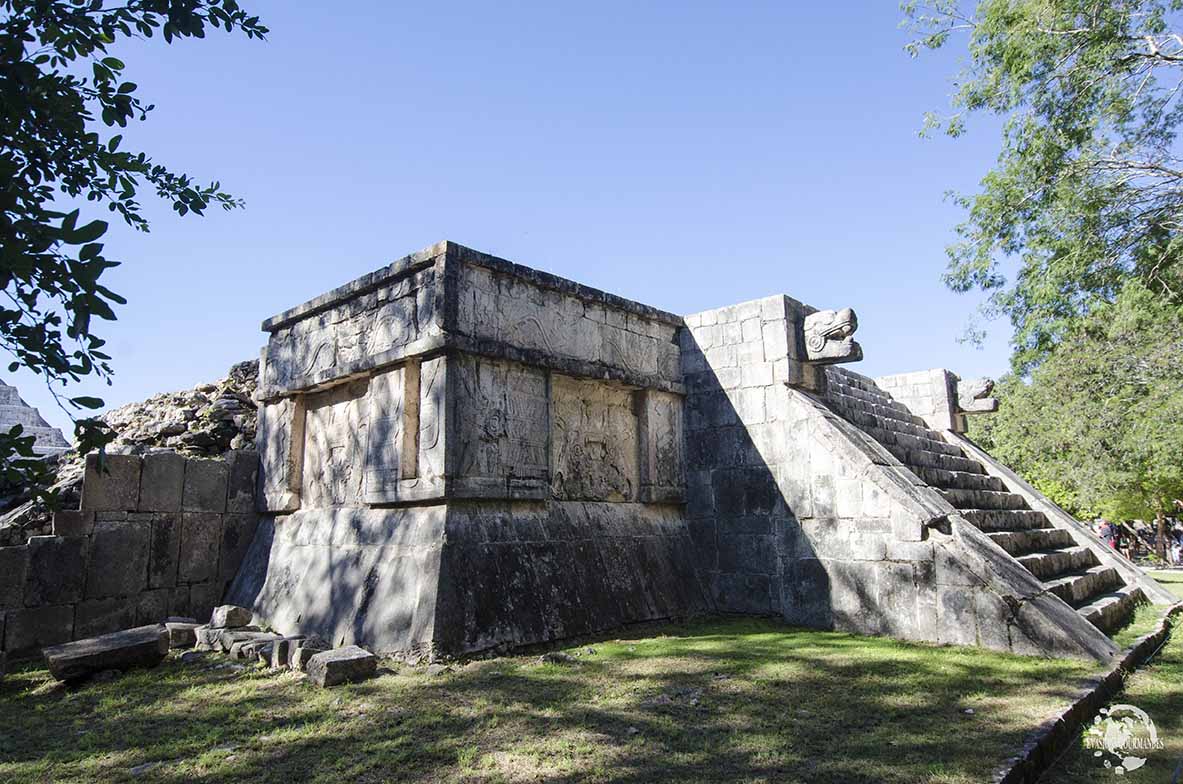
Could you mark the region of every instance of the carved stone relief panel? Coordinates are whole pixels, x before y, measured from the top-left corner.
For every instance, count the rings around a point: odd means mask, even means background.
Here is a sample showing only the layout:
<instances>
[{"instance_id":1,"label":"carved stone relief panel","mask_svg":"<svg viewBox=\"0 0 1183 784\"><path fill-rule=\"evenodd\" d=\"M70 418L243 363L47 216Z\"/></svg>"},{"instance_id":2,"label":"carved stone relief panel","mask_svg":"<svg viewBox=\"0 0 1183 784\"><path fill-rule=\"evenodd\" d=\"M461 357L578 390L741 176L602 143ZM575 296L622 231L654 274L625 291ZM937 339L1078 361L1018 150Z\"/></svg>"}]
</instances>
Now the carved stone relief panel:
<instances>
[{"instance_id":1,"label":"carved stone relief panel","mask_svg":"<svg viewBox=\"0 0 1183 784\"><path fill-rule=\"evenodd\" d=\"M372 356L400 348L426 335L441 332L436 320L436 277L434 269L425 269L338 304L326 311L304 318L274 332L267 346L265 386L284 388L300 385L313 378L332 377L333 371Z\"/></svg>"},{"instance_id":2,"label":"carved stone relief panel","mask_svg":"<svg viewBox=\"0 0 1183 784\"><path fill-rule=\"evenodd\" d=\"M636 392L640 434L642 501L679 502L684 495L684 444L682 430L682 398L674 394L651 390Z\"/></svg>"},{"instance_id":3,"label":"carved stone relief panel","mask_svg":"<svg viewBox=\"0 0 1183 784\"><path fill-rule=\"evenodd\" d=\"M447 370L448 364L446 357L440 356L420 363L419 400L416 474L420 483L433 483L441 481L445 475Z\"/></svg>"},{"instance_id":4,"label":"carved stone relief panel","mask_svg":"<svg viewBox=\"0 0 1183 784\"><path fill-rule=\"evenodd\" d=\"M673 381L680 381L674 326L613 308L599 301L586 301L572 294L543 287L524 279L466 264L460 271L456 330L462 334L496 341L545 355L613 366L638 375L658 375Z\"/></svg>"},{"instance_id":5,"label":"carved stone relief panel","mask_svg":"<svg viewBox=\"0 0 1183 784\"><path fill-rule=\"evenodd\" d=\"M302 489L303 509L334 506L357 505L362 504L363 480L368 430L367 379L342 385L306 397L305 454Z\"/></svg>"},{"instance_id":6,"label":"carved stone relief panel","mask_svg":"<svg viewBox=\"0 0 1183 784\"><path fill-rule=\"evenodd\" d=\"M368 441L365 466L365 487L367 496L384 495L396 491L399 480L414 477L414 470L407 475L403 461L417 459L415 443L407 444L407 413L415 414L413 421L417 434L417 382L411 385L406 384L408 375L417 377L417 365L413 365L409 374L406 365L375 374L370 380L368 395ZM415 397L415 409L409 412L405 404L408 389Z\"/></svg>"},{"instance_id":7,"label":"carved stone relief panel","mask_svg":"<svg viewBox=\"0 0 1183 784\"><path fill-rule=\"evenodd\" d=\"M579 379L552 373L551 394L552 494L560 500L628 501L638 498L639 476L637 456L638 423L632 400L632 393L624 386L602 381Z\"/></svg>"},{"instance_id":8,"label":"carved stone relief panel","mask_svg":"<svg viewBox=\"0 0 1183 784\"><path fill-rule=\"evenodd\" d=\"M289 512L299 509L304 439L305 411L303 397L294 397L266 403L260 407L256 435L256 447L261 461L262 511L273 512Z\"/></svg>"},{"instance_id":9,"label":"carved stone relief panel","mask_svg":"<svg viewBox=\"0 0 1183 784\"><path fill-rule=\"evenodd\" d=\"M472 479L491 480L503 485L507 479L544 481L548 476L547 447L547 375L545 371L502 360L495 360L459 354L449 363L449 371L455 375L452 381L456 425L449 430L455 439L453 476L461 482Z\"/></svg>"}]
</instances>

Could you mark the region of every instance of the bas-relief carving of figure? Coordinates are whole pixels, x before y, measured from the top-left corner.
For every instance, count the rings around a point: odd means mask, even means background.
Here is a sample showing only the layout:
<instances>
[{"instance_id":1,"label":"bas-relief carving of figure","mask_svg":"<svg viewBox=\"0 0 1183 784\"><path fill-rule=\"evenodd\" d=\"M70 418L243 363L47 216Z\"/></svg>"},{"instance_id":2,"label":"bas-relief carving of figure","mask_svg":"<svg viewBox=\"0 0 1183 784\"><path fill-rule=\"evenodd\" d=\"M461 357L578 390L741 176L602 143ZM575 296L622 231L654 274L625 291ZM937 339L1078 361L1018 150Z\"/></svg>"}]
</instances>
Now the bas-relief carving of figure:
<instances>
[{"instance_id":1,"label":"bas-relief carving of figure","mask_svg":"<svg viewBox=\"0 0 1183 784\"><path fill-rule=\"evenodd\" d=\"M999 404L997 399L988 397L994 387L994 381L988 378L960 380L957 385L957 400L959 413L988 413L997 411Z\"/></svg>"},{"instance_id":2,"label":"bas-relief carving of figure","mask_svg":"<svg viewBox=\"0 0 1183 784\"><path fill-rule=\"evenodd\" d=\"M863 355L861 347L852 337L858 326L857 316L851 308L845 308L838 310L824 310L805 316L803 329L806 352L806 362L821 364L831 364L860 361Z\"/></svg>"},{"instance_id":3,"label":"bas-relief carving of figure","mask_svg":"<svg viewBox=\"0 0 1183 784\"><path fill-rule=\"evenodd\" d=\"M305 431L305 455L302 493L304 508L362 504L363 470L367 437L367 381L362 380L308 396Z\"/></svg>"},{"instance_id":4,"label":"bas-relief carving of figure","mask_svg":"<svg viewBox=\"0 0 1183 784\"><path fill-rule=\"evenodd\" d=\"M563 500L634 501L639 481L637 458L637 418L632 408L630 392L595 381L586 381L555 375L552 379L552 424L553 452L552 491L556 497Z\"/></svg>"},{"instance_id":5,"label":"bas-relief carving of figure","mask_svg":"<svg viewBox=\"0 0 1183 784\"><path fill-rule=\"evenodd\" d=\"M545 478L547 471L547 399L545 374L541 371L511 363L463 357L455 363L456 387L460 395L457 407L459 444L457 454L457 475L467 477L492 477Z\"/></svg>"}]
</instances>

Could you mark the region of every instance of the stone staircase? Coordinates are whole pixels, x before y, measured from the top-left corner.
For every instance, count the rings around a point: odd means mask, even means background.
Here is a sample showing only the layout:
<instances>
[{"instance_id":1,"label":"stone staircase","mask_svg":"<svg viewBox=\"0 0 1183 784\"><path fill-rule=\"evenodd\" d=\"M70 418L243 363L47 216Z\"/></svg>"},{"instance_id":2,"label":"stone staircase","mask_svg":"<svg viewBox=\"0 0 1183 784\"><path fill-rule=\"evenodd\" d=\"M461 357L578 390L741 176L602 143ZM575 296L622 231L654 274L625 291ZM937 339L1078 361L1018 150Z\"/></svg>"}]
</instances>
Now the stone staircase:
<instances>
[{"instance_id":1,"label":"stone staircase","mask_svg":"<svg viewBox=\"0 0 1183 784\"><path fill-rule=\"evenodd\" d=\"M938 433L867 378L833 366L827 370L828 384L824 399L835 412L883 445L889 452L1036 577L1046 589L1073 607L1080 615L1108 635L1128 621L1136 605L1146 600L1141 588L1126 582L1116 568L1102 564L1092 549L1079 543L1070 530L1056 526L1043 512L1032 510L1023 496L1009 491L1002 479L989 475L980 463L966 456L960 447L945 441Z\"/></svg>"}]
</instances>

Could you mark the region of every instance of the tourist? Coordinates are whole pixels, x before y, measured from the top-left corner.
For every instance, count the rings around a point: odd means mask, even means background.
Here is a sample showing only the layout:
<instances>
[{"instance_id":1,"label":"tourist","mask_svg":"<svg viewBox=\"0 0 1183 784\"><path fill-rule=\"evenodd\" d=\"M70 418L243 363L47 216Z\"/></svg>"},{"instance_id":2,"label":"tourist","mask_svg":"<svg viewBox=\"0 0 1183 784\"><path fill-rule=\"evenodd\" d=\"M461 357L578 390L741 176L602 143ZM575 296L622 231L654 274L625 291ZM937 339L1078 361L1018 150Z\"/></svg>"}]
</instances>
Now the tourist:
<instances>
[{"instance_id":1,"label":"tourist","mask_svg":"<svg viewBox=\"0 0 1183 784\"><path fill-rule=\"evenodd\" d=\"M1099 518L1098 535L1110 548L1117 549L1118 545L1118 533L1116 527L1111 523L1103 518Z\"/></svg>"}]
</instances>

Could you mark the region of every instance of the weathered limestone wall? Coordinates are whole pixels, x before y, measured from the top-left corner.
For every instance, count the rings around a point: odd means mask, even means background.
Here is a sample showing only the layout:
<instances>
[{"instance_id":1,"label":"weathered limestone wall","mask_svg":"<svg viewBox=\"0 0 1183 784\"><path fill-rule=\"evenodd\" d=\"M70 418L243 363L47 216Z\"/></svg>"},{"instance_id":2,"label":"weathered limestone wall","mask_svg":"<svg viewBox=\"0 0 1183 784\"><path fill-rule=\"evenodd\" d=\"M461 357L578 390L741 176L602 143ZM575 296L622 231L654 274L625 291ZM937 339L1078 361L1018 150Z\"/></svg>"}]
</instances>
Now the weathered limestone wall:
<instances>
[{"instance_id":1,"label":"weathered limestone wall","mask_svg":"<svg viewBox=\"0 0 1183 784\"><path fill-rule=\"evenodd\" d=\"M801 326L811 309L780 295L687 317L681 348L687 387L686 418L688 489L687 513L698 565L719 611L781 614L789 623L943 643L974 644L1022 653L1103 657L1115 650L1111 642L1055 597L1047 597L1038 581L869 436L831 410L823 399L834 370L817 367L802 348Z\"/></svg>"},{"instance_id":2,"label":"weathered limestone wall","mask_svg":"<svg viewBox=\"0 0 1183 784\"><path fill-rule=\"evenodd\" d=\"M945 369L932 369L877 377L874 382L894 399L903 404L914 414L924 419L928 426L938 431L953 430L964 432L964 423L958 409L957 386L959 378Z\"/></svg>"},{"instance_id":3,"label":"weathered limestone wall","mask_svg":"<svg viewBox=\"0 0 1183 784\"><path fill-rule=\"evenodd\" d=\"M439 244L263 323L271 337L264 352L258 444L262 457L262 507L270 516L232 593L281 629L319 632L332 640L414 655L452 654L587 633L630 622L683 616L707 609L692 564L691 547L680 505L684 496L681 378L677 343L679 317L448 243Z\"/></svg>"},{"instance_id":4,"label":"weathered limestone wall","mask_svg":"<svg viewBox=\"0 0 1183 784\"><path fill-rule=\"evenodd\" d=\"M53 521L53 535L31 537L26 545L0 548L0 639L6 652L19 656L36 652L41 647L162 620L170 615L192 616L205 621L234 576L256 531L255 486L258 459L255 451L237 451L225 459L188 459L173 452L155 452L144 456L110 455L105 458L106 473L99 470L95 455L87 459L80 509L56 511Z\"/></svg>"}]
</instances>

